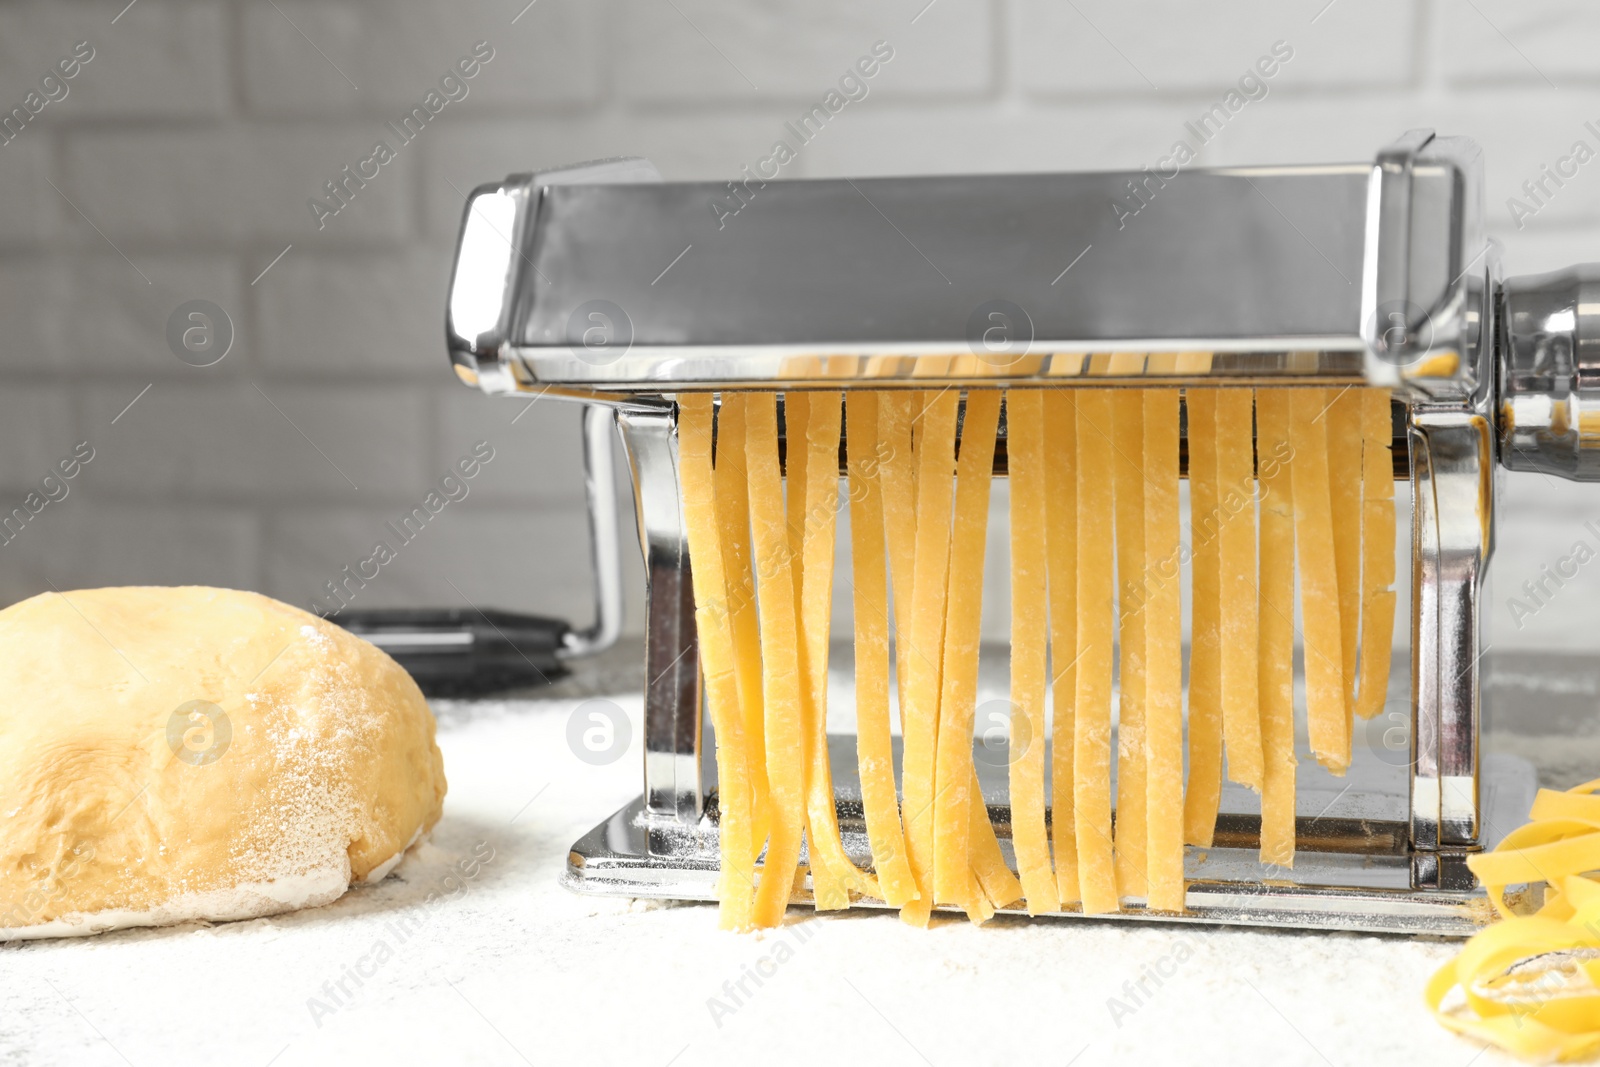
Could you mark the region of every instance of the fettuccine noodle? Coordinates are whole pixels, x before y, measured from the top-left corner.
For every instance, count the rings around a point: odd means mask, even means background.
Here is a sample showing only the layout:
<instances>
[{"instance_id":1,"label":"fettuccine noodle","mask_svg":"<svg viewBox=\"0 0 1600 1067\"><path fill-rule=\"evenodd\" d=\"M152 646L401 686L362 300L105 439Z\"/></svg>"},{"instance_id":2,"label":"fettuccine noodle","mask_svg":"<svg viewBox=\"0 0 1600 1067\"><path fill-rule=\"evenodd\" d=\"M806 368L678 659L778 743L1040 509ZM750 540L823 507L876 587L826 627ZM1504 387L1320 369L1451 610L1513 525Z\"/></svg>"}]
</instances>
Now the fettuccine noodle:
<instances>
[{"instance_id":1,"label":"fettuccine noodle","mask_svg":"<svg viewBox=\"0 0 1600 1067\"><path fill-rule=\"evenodd\" d=\"M1261 862L1292 866L1295 843L1294 618L1303 618L1311 753L1338 774L1350 761L1350 716L1382 707L1395 600L1387 393L1383 390L1031 388L789 392L698 395L680 398L679 463L708 711L717 737L722 923L740 929L777 925L809 874L814 907L839 910L867 898L898 907L905 922L926 926L934 906L959 908L977 923L1020 901L1029 913L1185 909L1185 846L1212 844L1224 774L1261 792ZM1012 611L1010 825L996 828L973 755L991 479L1002 454L1010 474ZM1470 861L1487 882L1501 886L1556 872L1541 923L1563 925L1598 893L1576 875L1600 862L1600 797L1541 798L1535 827L1511 836L1505 851ZM849 509L860 808L840 806L827 733L836 513ZM1187 545L1179 490L1184 419L1190 484ZM1182 621L1186 597L1192 623L1186 737Z\"/></svg>"}]
</instances>

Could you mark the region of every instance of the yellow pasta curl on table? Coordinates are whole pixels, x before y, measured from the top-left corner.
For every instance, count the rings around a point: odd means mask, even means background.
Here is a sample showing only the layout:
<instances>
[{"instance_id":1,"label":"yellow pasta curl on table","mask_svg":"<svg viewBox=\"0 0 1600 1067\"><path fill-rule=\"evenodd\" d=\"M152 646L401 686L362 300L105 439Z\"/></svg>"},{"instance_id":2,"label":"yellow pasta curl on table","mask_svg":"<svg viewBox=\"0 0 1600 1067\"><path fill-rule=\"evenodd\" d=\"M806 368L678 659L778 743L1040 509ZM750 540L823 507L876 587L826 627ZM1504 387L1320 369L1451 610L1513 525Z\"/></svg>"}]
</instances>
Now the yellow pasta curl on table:
<instances>
[{"instance_id":1,"label":"yellow pasta curl on table","mask_svg":"<svg viewBox=\"0 0 1600 1067\"><path fill-rule=\"evenodd\" d=\"M1600 1052L1600 880L1587 875L1600 870L1600 797L1592 794L1600 785L1599 778L1566 791L1540 790L1531 810L1531 822L1508 835L1495 851L1467 858L1470 869L1485 886L1502 920L1471 938L1460 954L1437 972L1428 983L1424 998L1440 1023L1453 1031L1482 1040L1533 1062L1572 1061ZM1534 914L1515 914L1505 901L1508 886L1546 884L1544 903Z\"/></svg>"}]
</instances>

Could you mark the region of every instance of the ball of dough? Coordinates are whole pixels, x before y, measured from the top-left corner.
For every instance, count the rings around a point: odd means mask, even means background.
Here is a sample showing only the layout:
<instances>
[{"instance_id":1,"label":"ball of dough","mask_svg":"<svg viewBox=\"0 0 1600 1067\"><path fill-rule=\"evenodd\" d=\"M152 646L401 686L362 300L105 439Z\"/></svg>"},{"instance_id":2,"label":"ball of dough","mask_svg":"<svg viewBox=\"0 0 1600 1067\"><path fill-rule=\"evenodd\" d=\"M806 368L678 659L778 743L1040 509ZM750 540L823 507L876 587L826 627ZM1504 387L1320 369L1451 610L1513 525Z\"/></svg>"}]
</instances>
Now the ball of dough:
<instances>
[{"instance_id":1,"label":"ball of dough","mask_svg":"<svg viewBox=\"0 0 1600 1067\"><path fill-rule=\"evenodd\" d=\"M0 610L0 939L91 933L120 927L256 917L331 902L354 881L380 879L439 818L446 785L431 712L411 676L375 646L312 614L254 593L199 587L134 587L44 594Z\"/></svg>"}]
</instances>

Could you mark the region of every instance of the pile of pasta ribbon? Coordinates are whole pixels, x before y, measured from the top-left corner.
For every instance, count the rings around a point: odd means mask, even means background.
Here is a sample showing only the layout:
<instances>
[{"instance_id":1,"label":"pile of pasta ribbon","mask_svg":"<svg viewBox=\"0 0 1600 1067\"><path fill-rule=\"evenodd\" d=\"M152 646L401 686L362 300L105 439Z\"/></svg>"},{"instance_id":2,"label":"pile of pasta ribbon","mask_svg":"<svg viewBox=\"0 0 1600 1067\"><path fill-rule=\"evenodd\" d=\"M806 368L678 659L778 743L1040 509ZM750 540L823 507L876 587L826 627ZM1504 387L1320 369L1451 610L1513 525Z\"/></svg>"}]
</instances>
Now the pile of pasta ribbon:
<instances>
[{"instance_id":1,"label":"pile of pasta ribbon","mask_svg":"<svg viewBox=\"0 0 1600 1067\"><path fill-rule=\"evenodd\" d=\"M1567 1061L1591 1056L1600 1050L1600 882L1590 875L1600 870L1600 797L1592 794L1600 785L1600 778L1564 792L1540 789L1530 814L1531 822L1508 835L1493 852L1467 858L1469 867L1486 888L1502 920L1471 938L1459 955L1433 975L1426 989L1426 1002L1442 1025L1535 1062ZM1545 884L1544 902L1534 915L1516 915L1505 902L1507 886Z\"/></svg>"},{"instance_id":2,"label":"pile of pasta ribbon","mask_svg":"<svg viewBox=\"0 0 1600 1067\"><path fill-rule=\"evenodd\" d=\"M778 925L797 886L803 842L817 908L838 909L865 895L899 908L905 921L925 926L933 906L957 906L978 923L1022 899L1029 913L1118 911L1127 897L1161 912L1185 908L1184 847L1212 845L1224 772L1262 794L1262 861L1291 866L1295 841L1294 620L1298 574L1309 743L1315 759L1341 775L1350 762L1352 722L1384 707L1394 618L1395 526L1389 395L1383 389L1115 388L986 389L791 391L784 396L782 444L774 392L680 395L679 470L706 700L717 740L721 924L737 929ZM1010 497L1011 672L1010 835L1017 868L1008 865L975 774L973 740L990 489L1003 404ZM827 738L827 676L841 445L845 446L851 540L858 765L872 869L857 868L841 845ZM1186 739L1181 570L1189 569L1192 625ZM891 657L903 743L898 791L891 742ZM1183 544L1179 486L1185 441L1190 486L1189 545ZM1113 746L1113 696L1121 718Z\"/></svg>"}]
</instances>

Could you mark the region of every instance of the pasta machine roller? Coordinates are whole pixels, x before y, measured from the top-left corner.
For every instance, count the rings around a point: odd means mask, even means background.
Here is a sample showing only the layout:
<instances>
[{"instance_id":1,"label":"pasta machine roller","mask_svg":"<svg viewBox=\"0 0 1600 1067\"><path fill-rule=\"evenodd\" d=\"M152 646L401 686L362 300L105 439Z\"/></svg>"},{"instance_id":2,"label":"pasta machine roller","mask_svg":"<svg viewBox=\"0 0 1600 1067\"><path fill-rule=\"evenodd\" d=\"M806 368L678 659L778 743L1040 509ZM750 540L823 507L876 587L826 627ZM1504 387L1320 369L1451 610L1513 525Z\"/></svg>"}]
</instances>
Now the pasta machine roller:
<instances>
[{"instance_id":1,"label":"pasta machine roller","mask_svg":"<svg viewBox=\"0 0 1600 1067\"><path fill-rule=\"evenodd\" d=\"M1410 480L1410 695L1391 689L1390 760L1357 756L1345 781L1312 768L1300 778L1295 869L1265 868L1254 858L1259 822L1247 797L1225 792L1214 849L1189 851L1186 920L1297 927L1467 934L1490 916L1464 857L1493 844L1525 816L1536 782L1526 761L1480 751L1480 590L1493 543L1495 465L1582 480L1600 479L1600 265L1506 280L1496 245L1485 237L1480 150L1472 141L1417 129L1361 163L1119 172L775 181L747 171L733 182L664 182L646 160L619 159L512 177L476 188L466 207L449 294L446 342L460 380L491 394L584 402L590 470L604 468L614 419L631 469L648 576L643 795L573 845L564 881L579 892L712 900L718 866L714 773L702 756L704 734L692 596L677 473L675 396L690 391L884 388L1365 385L1391 389L1397 478ZM833 758L844 846L857 863L870 863L848 749ZM614 536L601 520L600 588L615 591ZM983 784L1002 841L1009 825L1003 777ZM1151 918L1134 904L1115 917Z\"/></svg>"}]
</instances>

